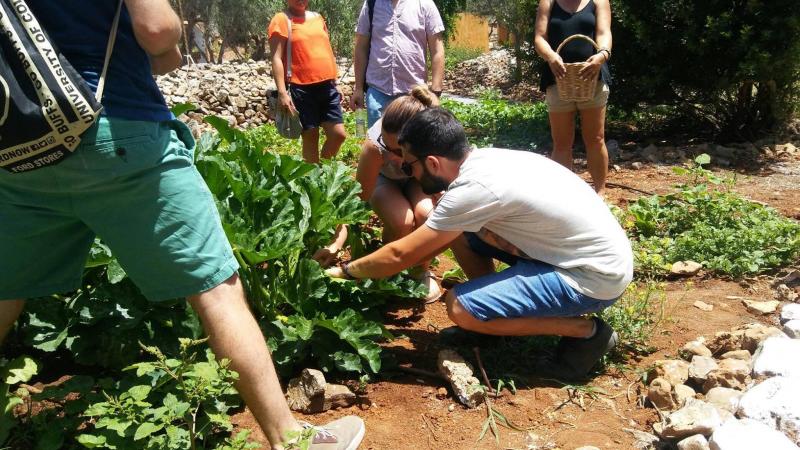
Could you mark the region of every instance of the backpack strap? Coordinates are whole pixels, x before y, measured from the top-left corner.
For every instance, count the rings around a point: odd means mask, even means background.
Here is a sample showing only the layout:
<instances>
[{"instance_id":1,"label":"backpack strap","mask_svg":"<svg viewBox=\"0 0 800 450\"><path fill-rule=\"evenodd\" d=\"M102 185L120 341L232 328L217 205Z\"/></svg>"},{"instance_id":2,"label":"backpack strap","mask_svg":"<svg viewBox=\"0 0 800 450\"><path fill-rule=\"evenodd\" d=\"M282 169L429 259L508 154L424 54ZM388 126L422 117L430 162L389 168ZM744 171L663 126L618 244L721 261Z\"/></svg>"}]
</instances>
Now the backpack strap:
<instances>
[{"instance_id":1,"label":"backpack strap","mask_svg":"<svg viewBox=\"0 0 800 450\"><path fill-rule=\"evenodd\" d=\"M287 65L286 72L286 79L285 81L287 90L291 81L292 73L292 53L291 49L292 45L291 43L292 29L292 21L289 12L285 12L287 20L287 33L286 56Z\"/></svg>"},{"instance_id":2,"label":"backpack strap","mask_svg":"<svg viewBox=\"0 0 800 450\"><path fill-rule=\"evenodd\" d=\"M123 5L123 0L119 0L118 5L109 36L103 68L99 79L95 95L95 99L99 104L101 102L105 86L105 81L117 34L121 12Z\"/></svg>"}]
</instances>

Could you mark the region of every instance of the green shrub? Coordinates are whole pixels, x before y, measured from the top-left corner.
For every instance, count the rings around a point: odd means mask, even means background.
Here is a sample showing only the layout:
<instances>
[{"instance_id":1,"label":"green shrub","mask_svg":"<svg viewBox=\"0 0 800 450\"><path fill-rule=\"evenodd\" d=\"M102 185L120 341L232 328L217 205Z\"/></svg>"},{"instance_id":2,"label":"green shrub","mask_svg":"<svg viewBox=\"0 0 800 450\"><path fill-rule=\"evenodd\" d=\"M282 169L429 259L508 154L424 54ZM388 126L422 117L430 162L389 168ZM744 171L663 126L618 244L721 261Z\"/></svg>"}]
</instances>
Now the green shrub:
<instances>
[{"instance_id":1,"label":"green shrub","mask_svg":"<svg viewBox=\"0 0 800 450\"><path fill-rule=\"evenodd\" d=\"M689 182L676 186L676 193L640 198L628 208L627 215L622 221L632 236L637 271L644 274L665 275L672 263L685 260L700 262L707 270L734 277L757 274L795 262L800 255L800 223L782 216L774 209L742 198L731 190L735 180L720 178L701 166L711 161L708 155L700 155L691 168L675 168L676 173L689 177Z\"/></svg>"},{"instance_id":2,"label":"green shrub","mask_svg":"<svg viewBox=\"0 0 800 450\"><path fill-rule=\"evenodd\" d=\"M681 0L661 0L650 2L631 0L612 0L614 45L612 67L615 81L610 102L629 111L640 111L643 104L673 106L677 115L684 118L683 128L710 128L726 138L749 138L789 118L796 107L800 74L800 19L795 2L788 0L733 2L722 0L695 1Z\"/></svg>"},{"instance_id":3,"label":"green shrub","mask_svg":"<svg viewBox=\"0 0 800 450\"><path fill-rule=\"evenodd\" d=\"M492 91L486 91L476 104L466 104L444 98L442 105L453 113L463 125L468 135L470 142L479 146L492 146L525 150L534 150L550 139L547 106L542 102L532 104L526 103L516 103L501 99L498 94Z\"/></svg>"}]
</instances>

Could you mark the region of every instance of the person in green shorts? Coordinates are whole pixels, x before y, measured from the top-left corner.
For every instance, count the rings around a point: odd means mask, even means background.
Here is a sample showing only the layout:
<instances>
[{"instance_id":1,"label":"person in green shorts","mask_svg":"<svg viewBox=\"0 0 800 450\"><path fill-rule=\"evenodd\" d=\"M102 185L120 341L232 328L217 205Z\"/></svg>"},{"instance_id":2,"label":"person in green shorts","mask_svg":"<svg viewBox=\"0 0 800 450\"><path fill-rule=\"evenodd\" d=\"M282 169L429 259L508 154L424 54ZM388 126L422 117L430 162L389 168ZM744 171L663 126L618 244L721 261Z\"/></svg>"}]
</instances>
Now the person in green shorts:
<instances>
[{"instance_id":1,"label":"person in green shorts","mask_svg":"<svg viewBox=\"0 0 800 450\"><path fill-rule=\"evenodd\" d=\"M211 194L194 165L194 142L186 126L171 115L151 74L169 72L180 65L182 57L177 46L181 35L181 23L167 0L125 0L103 97L104 115L85 133L75 154L57 165L19 174L0 173L0 338L1 343L23 310L25 300L78 289L89 250L97 235L110 247L130 277L150 301L185 297L201 319L216 356L229 359L239 375L237 388L275 450L284 447L287 434L311 426L294 420L284 398L264 337L248 307L237 271L238 266L225 235ZM110 31L118 0L100 0L88 3L78 0L28 0L29 5L51 38L92 89L96 89ZM364 436L364 423L359 417L349 416L316 429L310 449L355 450Z\"/></svg>"}]
</instances>

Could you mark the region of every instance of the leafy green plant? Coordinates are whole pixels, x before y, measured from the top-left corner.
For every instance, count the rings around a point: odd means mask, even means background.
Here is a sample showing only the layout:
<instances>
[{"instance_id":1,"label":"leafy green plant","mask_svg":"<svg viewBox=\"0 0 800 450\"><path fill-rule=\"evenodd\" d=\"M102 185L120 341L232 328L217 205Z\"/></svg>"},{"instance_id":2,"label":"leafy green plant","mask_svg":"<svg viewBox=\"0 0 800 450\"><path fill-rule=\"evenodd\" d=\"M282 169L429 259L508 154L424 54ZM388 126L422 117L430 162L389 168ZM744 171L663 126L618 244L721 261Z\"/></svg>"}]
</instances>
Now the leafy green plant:
<instances>
[{"instance_id":1,"label":"leafy green plant","mask_svg":"<svg viewBox=\"0 0 800 450\"><path fill-rule=\"evenodd\" d=\"M621 221L634 239L633 244L638 273L664 276L672 263L684 260L701 262L707 270L734 277L757 274L795 262L800 255L800 223L785 217L772 208L745 199L732 191L735 179L719 177L702 166L711 161L707 155L700 155L689 168L674 168L675 172L688 178L687 182L676 186L676 192L666 195L640 198L628 208L628 215Z\"/></svg>"},{"instance_id":2,"label":"leafy green plant","mask_svg":"<svg viewBox=\"0 0 800 450\"><path fill-rule=\"evenodd\" d=\"M209 116L206 120L218 130L218 136L201 138L196 164L216 199L224 227L241 267L240 275L251 303L268 335L280 370L285 374L295 365L314 360L325 370L370 371L377 372L380 368L380 349L374 340L392 337L376 319L372 307L383 303L392 297L420 297L424 288L417 282L402 277L358 283L329 280L311 257L314 251L329 243L338 225L351 224L349 242L361 243L370 212L358 197L360 187L352 176L352 170L339 162L326 162L318 166L307 164L295 157L263 151L261 139L230 127L224 120Z\"/></svg>"},{"instance_id":3,"label":"leafy green plant","mask_svg":"<svg viewBox=\"0 0 800 450\"><path fill-rule=\"evenodd\" d=\"M88 448L122 449L127 448L160 449L183 449L222 448L238 449L257 448L256 444L246 442L246 431L232 438L228 436L232 428L227 412L240 404L233 385L238 375L230 369L227 359L217 362L210 350L205 352L205 361L198 361L196 347L203 345L203 340L180 339L180 357L168 358L156 347L142 347L155 361L135 363L126 370L136 371L134 379L127 379L111 394L104 393L105 400L89 405L83 415L95 419L92 430L78 436L77 441Z\"/></svg>"},{"instance_id":4,"label":"leafy green plant","mask_svg":"<svg viewBox=\"0 0 800 450\"><path fill-rule=\"evenodd\" d=\"M14 410L18 405L22 404L26 391L22 389L23 392L12 392L11 387L16 384L29 381L38 371L38 366L36 362L28 357L19 357L11 361L0 359L0 379L3 383L3 387L0 391L0 445L5 444L12 430L17 425L14 415Z\"/></svg>"},{"instance_id":5,"label":"leafy green plant","mask_svg":"<svg viewBox=\"0 0 800 450\"><path fill-rule=\"evenodd\" d=\"M443 100L442 105L453 113L463 125L471 142L481 147L488 146L494 146L526 150L535 150L549 138L549 130L547 108L545 104L541 102L533 104L516 103L501 99L498 94L492 91L486 91L476 104L467 104L447 99Z\"/></svg>"}]
</instances>

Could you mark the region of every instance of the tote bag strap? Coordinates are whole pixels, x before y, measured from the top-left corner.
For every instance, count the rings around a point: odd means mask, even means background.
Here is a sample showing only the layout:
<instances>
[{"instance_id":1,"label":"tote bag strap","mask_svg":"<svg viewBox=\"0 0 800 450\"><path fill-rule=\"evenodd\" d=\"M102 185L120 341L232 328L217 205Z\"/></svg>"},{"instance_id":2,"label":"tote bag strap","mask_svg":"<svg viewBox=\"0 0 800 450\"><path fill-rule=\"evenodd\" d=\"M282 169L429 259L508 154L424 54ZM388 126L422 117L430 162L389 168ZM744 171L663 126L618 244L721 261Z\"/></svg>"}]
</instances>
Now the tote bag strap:
<instances>
[{"instance_id":1,"label":"tote bag strap","mask_svg":"<svg viewBox=\"0 0 800 450\"><path fill-rule=\"evenodd\" d=\"M123 5L123 0L119 0L115 16L112 25L107 45L103 68L98 83L95 96L97 103L101 102L105 86L105 81L111 57L115 43L118 29L121 12Z\"/></svg>"},{"instance_id":2,"label":"tote bag strap","mask_svg":"<svg viewBox=\"0 0 800 450\"><path fill-rule=\"evenodd\" d=\"M286 81L285 79L286 88L288 89L292 76L292 45L291 41L292 33L292 21L290 15L287 10L285 13L287 20L287 33L286 56L287 65L286 74Z\"/></svg>"}]
</instances>

